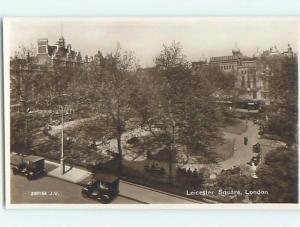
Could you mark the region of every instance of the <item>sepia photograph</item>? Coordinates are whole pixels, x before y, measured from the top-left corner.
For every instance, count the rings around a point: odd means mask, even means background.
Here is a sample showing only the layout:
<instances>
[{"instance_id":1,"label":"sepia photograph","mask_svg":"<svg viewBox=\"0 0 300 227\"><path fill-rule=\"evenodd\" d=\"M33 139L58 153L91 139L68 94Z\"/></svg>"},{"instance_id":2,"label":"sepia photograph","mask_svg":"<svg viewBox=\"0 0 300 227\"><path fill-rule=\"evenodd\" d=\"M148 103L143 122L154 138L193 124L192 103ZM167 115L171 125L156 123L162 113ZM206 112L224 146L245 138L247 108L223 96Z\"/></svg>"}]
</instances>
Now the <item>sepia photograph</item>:
<instances>
[{"instance_id":1,"label":"sepia photograph","mask_svg":"<svg viewBox=\"0 0 300 227\"><path fill-rule=\"evenodd\" d=\"M4 68L5 176L7 207L61 207L78 208L83 207L98 208L121 207L164 208L204 208L262 205L279 208L289 205L293 208L299 208L298 113L298 55L300 19L291 17L169 17L102 17L49 18L45 17L27 18L4 18L3 32Z\"/></svg>"}]
</instances>

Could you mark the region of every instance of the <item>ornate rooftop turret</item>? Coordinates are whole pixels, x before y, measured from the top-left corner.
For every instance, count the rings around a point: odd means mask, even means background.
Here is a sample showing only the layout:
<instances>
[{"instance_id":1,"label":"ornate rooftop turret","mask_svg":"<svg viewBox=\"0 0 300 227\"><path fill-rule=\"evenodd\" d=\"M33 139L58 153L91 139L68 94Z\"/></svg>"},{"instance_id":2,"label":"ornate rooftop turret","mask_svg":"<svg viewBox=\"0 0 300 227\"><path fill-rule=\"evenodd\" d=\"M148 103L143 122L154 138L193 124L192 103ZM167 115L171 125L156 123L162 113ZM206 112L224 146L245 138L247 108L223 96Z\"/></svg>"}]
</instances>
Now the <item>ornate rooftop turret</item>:
<instances>
[{"instance_id":1,"label":"ornate rooftop turret","mask_svg":"<svg viewBox=\"0 0 300 227\"><path fill-rule=\"evenodd\" d=\"M238 45L236 43L235 46L232 51L232 54L235 55L241 55L240 49L236 46Z\"/></svg>"},{"instance_id":2,"label":"ornate rooftop turret","mask_svg":"<svg viewBox=\"0 0 300 227\"><path fill-rule=\"evenodd\" d=\"M65 41L63 36L61 36L58 41L59 48L60 47L61 47L65 48Z\"/></svg>"}]
</instances>

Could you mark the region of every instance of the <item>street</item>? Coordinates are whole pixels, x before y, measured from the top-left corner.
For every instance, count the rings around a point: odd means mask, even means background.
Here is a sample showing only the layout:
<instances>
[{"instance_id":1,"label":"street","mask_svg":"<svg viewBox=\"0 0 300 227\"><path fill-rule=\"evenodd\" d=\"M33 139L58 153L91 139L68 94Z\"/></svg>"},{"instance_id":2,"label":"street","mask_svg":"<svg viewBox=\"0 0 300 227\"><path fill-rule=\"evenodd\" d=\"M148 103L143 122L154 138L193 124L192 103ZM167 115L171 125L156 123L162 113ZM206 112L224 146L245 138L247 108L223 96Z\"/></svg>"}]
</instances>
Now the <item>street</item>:
<instances>
[{"instance_id":1,"label":"street","mask_svg":"<svg viewBox=\"0 0 300 227\"><path fill-rule=\"evenodd\" d=\"M81 186L73 183L47 176L31 181L29 181L23 176L11 174L11 204L26 203L26 204L41 203L51 203L74 204L97 204L97 201L87 198L82 197L81 192ZM122 181L120 183L120 194L110 204L158 204L162 203L167 204L177 204L200 203L200 202L167 193L142 186Z\"/></svg>"},{"instance_id":2,"label":"street","mask_svg":"<svg viewBox=\"0 0 300 227\"><path fill-rule=\"evenodd\" d=\"M91 199L82 197L81 192L81 186L54 178L46 176L32 181L28 181L25 176L15 175L11 175L11 204L18 204L49 203L74 204L96 204L100 202ZM135 200L120 196L118 196L110 203L115 204L135 204L140 203L136 200Z\"/></svg>"}]
</instances>

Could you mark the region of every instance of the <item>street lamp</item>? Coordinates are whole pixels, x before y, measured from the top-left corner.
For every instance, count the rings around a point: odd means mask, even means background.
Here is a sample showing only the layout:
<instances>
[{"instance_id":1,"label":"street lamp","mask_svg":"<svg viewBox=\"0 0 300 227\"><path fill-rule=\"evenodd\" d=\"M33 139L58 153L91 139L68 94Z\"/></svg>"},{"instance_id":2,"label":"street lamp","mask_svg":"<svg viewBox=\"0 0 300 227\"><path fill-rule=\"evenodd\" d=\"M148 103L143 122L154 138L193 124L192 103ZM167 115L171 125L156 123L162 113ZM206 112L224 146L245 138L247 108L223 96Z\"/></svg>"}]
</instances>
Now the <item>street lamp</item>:
<instances>
[{"instance_id":1,"label":"street lamp","mask_svg":"<svg viewBox=\"0 0 300 227\"><path fill-rule=\"evenodd\" d=\"M30 120L32 116L32 112L28 109L27 108L25 115L25 140L26 152L28 152L30 146L29 135L29 125L28 120Z\"/></svg>"},{"instance_id":2,"label":"street lamp","mask_svg":"<svg viewBox=\"0 0 300 227\"><path fill-rule=\"evenodd\" d=\"M60 162L61 174L63 175L65 172L64 155L64 107L65 106L61 105L61 122L62 126L61 131L61 157Z\"/></svg>"}]
</instances>

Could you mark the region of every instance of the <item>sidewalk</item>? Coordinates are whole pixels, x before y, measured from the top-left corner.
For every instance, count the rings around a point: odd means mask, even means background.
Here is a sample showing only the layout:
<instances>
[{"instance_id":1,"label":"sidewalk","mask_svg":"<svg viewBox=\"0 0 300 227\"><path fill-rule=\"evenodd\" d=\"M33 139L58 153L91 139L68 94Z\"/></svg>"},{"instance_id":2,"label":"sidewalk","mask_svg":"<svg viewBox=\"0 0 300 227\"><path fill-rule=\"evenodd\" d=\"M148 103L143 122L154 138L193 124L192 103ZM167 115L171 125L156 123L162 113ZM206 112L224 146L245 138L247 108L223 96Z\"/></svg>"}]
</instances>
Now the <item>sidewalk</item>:
<instances>
[{"instance_id":1,"label":"sidewalk","mask_svg":"<svg viewBox=\"0 0 300 227\"><path fill-rule=\"evenodd\" d=\"M144 203L153 204L179 204L202 203L202 202L180 196L154 189L139 185L127 182L120 180L120 194L118 195L125 197L134 199ZM66 173L64 174L61 173L60 164L46 160L46 164L57 167L55 169L47 173L47 175L53 177L66 181L76 184L82 185L86 185L89 178L91 177L91 173L85 170L80 169L74 167L68 170L68 166L66 166Z\"/></svg>"},{"instance_id":2,"label":"sidewalk","mask_svg":"<svg viewBox=\"0 0 300 227\"><path fill-rule=\"evenodd\" d=\"M80 169L72 167L66 165L65 168L65 172L63 175L61 169L60 164L52 162L46 160L47 165L48 164L55 165L56 167L55 169L47 173L48 176L50 176L64 180L72 183L79 184L87 178L91 176L91 173L85 170Z\"/></svg>"},{"instance_id":3,"label":"sidewalk","mask_svg":"<svg viewBox=\"0 0 300 227\"><path fill-rule=\"evenodd\" d=\"M166 192L150 188L145 186L139 185L121 180L120 183L120 195L123 196L136 199L136 200L141 201L145 203L152 204L199 204L203 203L203 202L187 198L182 196L176 195ZM212 201L208 201L207 203L212 203Z\"/></svg>"},{"instance_id":4,"label":"sidewalk","mask_svg":"<svg viewBox=\"0 0 300 227\"><path fill-rule=\"evenodd\" d=\"M220 169L228 169L232 167L233 166L246 165L254 155L253 151L252 146L257 143L259 138L258 134L259 126L254 124L252 121L248 121L248 125L247 130L243 133L241 134L225 133L225 138L231 138L235 139L235 148L234 153L232 157L226 160L219 163L220 167ZM248 145L244 145L244 137L245 137L249 138Z\"/></svg>"}]
</instances>

